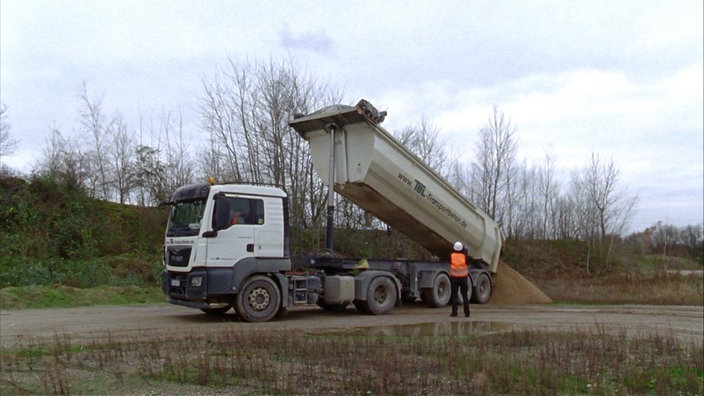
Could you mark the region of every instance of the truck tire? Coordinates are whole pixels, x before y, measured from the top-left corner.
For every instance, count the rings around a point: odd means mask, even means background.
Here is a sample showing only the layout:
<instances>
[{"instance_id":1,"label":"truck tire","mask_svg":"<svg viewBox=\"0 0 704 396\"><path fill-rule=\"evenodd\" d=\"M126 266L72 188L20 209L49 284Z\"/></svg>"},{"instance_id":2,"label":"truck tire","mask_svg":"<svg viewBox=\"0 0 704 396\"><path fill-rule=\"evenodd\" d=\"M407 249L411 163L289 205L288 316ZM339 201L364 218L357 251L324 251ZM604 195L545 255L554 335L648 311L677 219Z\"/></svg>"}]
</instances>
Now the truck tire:
<instances>
[{"instance_id":1,"label":"truck tire","mask_svg":"<svg viewBox=\"0 0 704 396\"><path fill-rule=\"evenodd\" d=\"M451 288L449 276L445 273L439 273L435 279L432 288L427 288L422 290L422 299L425 304L432 307L441 307L445 306L450 302Z\"/></svg>"},{"instance_id":2,"label":"truck tire","mask_svg":"<svg viewBox=\"0 0 704 396\"><path fill-rule=\"evenodd\" d=\"M491 295L492 289L491 281L487 274L482 273L477 280L476 287L472 288L471 298L470 301L474 303L485 304L487 303Z\"/></svg>"},{"instance_id":3,"label":"truck tire","mask_svg":"<svg viewBox=\"0 0 704 396\"><path fill-rule=\"evenodd\" d=\"M276 283L269 277L259 275L249 278L235 300L235 308L240 318L245 321L250 322L262 322L270 320L278 313L281 303L280 291Z\"/></svg>"},{"instance_id":4,"label":"truck tire","mask_svg":"<svg viewBox=\"0 0 704 396\"><path fill-rule=\"evenodd\" d=\"M367 292L366 309L369 314L378 315L386 313L395 306L397 299L397 293L396 286L390 278L384 276L380 276L373 279L370 283Z\"/></svg>"}]
</instances>

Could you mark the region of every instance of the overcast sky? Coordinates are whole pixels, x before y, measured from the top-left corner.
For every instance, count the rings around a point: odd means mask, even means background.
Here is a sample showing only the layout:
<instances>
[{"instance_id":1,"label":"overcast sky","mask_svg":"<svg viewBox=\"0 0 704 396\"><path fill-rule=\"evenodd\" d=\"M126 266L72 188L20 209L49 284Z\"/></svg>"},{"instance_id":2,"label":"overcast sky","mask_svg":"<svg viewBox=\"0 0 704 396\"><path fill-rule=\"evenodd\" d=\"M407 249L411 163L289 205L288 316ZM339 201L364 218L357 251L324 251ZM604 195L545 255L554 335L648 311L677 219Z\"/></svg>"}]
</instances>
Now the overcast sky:
<instances>
[{"instance_id":1,"label":"overcast sky","mask_svg":"<svg viewBox=\"0 0 704 396\"><path fill-rule=\"evenodd\" d=\"M159 118L163 112L181 113L193 137L200 131L198 110L203 78L211 78L231 60L243 61L288 60L343 91L348 105L364 98L389 113L383 126L391 132L419 122L423 116L470 159L478 133L496 104L517 128L519 156L530 164L542 161L547 152L553 154L566 184L572 171L584 166L593 151L605 159L613 158L622 173L621 184L640 198L631 228L639 231L659 221L680 226L703 223L704 191L703 9L701 0L682 1L357 1L351 2L297 1L50 1L0 0L0 100L6 106L11 135L21 142L13 156L3 159L5 164L28 173L35 166L53 126L69 136L76 127L83 80L92 96L102 97L106 113L120 112L133 129L141 119Z\"/></svg>"}]
</instances>

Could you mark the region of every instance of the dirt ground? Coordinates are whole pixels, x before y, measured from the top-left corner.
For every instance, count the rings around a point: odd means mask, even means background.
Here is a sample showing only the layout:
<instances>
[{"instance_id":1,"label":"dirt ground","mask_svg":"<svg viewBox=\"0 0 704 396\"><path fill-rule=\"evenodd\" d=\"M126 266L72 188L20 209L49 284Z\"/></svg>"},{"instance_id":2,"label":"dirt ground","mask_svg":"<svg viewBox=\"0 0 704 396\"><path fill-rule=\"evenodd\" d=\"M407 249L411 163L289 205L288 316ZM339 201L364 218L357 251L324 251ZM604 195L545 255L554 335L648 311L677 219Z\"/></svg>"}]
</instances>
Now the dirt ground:
<instances>
[{"instance_id":1,"label":"dirt ground","mask_svg":"<svg viewBox=\"0 0 704 396\"><path fill-rule=\"evenodd\" d=\"M471 318L449 318L449 308L429 308L417 302L394 309L391 314L379 316L363 315L350 308L343 312L328 312L316 307L303 307L290 310L286 317L263 323L241 323L233 311L223 316L208 316L198 310L165 304L121 306L99 306L63 309L37 309L0 311L0 340L3 348L11 348L16 345L38 342L67 334L73 342L106 339L127 339L202 334L224 331L273 331L291 335L303 333L346 333L361 334L396 333L401 335L408 331L413 335L445 335L449 333L483 332L491 333L508 331L512 329L573 330L593 329L595 334L605 331L634 336L652 333L675 336L684 340L702 343L704 339L704 306L648 306L630 305L608 306L496 305L472 305Z\"/></svg>"},{"instance_id":2,"label":"dirt ground","mask_svg":"<svg viewBox=\"0 0 704 396\"><path fill-rule=\"evenodd\" d=\"M700 343L704 342L704 306L592 305L549 306L551 299L515 270L501 261L492 296L488 305L473 305L471 318L449 318L449 308L428 308L420 302L408 303L392 310L391 314L376 316L359 314L353 307L341 312L329 312L314 306L309 306L290 309L286 315L265 323L241 323L232 309L227 315L215 316L206 315L199 310L164 304L116 306L98 306L81 308L10 310L0 311L0 340L3 348L51 339L57 336L67 335L74 341L98 341L102 338L127 339L150 337L174 337L212 333L223 331L272 331L284 334L323 333L439 335L456 334L472 332L493 333L519 329L558 330L592 330L596 333L607 331L628 336L657 333Z\"/></svg>"}]
</instances>

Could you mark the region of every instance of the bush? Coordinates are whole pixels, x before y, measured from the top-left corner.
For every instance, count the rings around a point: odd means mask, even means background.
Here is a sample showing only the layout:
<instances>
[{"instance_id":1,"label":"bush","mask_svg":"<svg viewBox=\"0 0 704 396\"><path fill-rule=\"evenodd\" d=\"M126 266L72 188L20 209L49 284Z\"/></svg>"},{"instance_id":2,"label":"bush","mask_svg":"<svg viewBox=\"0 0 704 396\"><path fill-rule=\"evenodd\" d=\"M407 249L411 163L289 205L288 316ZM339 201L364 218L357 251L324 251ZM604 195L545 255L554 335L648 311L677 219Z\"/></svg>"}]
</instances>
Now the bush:
<instances>
[{"instance_id":1,"label":"bush","mask_svg":"<svg viewBox=\"0 0 704 396\"><path fill-rule=\"evenodd\" d=\"M92 199L83 190L64 186L48 178L34 177L28 181L4 175L0 177L0 244L0 287L17 286L31 286L63 285L82 288L100 285L155 285L160 251L168 211L120 204Z\"/></svg>"},{"instance_id":2,"label":"bush","mask_svg":"<svg viewBox=\"0 0 704 396\"><path fill-rule=\"evenodd\" d=\"M158 285L161 268L161 264L157 256L153 255L144 257L138 256L123 255L119 256L94 259L78 260L55 258L36 260L19 257L4 256L0 257L0 287L39 286L62 285L79 288L88 288L105 285L120 286L127 285L150 286Z\"/></svg>"}]
</instances>

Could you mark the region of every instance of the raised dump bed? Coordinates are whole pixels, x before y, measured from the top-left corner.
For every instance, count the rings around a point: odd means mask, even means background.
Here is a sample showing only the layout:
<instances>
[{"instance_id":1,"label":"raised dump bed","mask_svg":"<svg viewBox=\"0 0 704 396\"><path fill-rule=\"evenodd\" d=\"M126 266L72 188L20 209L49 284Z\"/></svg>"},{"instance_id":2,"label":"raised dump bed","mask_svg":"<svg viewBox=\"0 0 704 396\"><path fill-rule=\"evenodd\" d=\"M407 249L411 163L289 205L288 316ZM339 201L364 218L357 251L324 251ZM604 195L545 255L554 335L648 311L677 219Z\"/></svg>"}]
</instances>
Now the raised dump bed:
<instances>
[{"instance_id":1,"label":"raised dump bed","mask_svg":"<svg viewBox=\"0 0 704 396\"><path fill-rule=\"evenodd\" d=\"M386 114L380 113L363 99L355 106L338 105L324 108L309 115L297 117L289 123L309 144L314 167L320 178L327 184L330 174L330 131L334 130L334 190L338 193L426 248L440 258L447 259L454 242L459 240L467 246L471 257L483 261L492 273L496 272L503 239L500 226L487 215L477 208L416 156L409 151L378 124Z\"/></svg>"}]
</instances>

